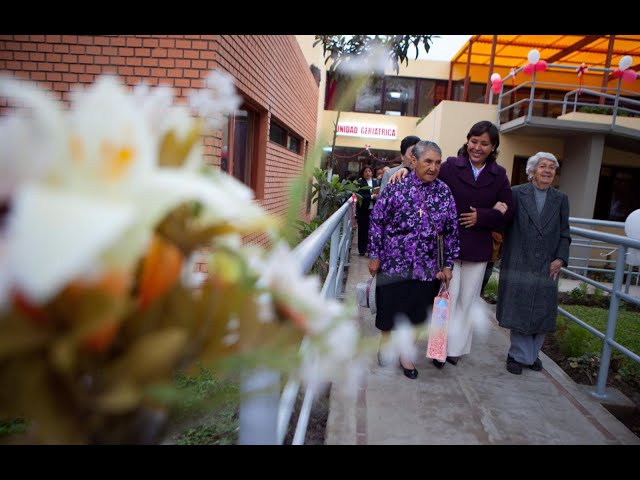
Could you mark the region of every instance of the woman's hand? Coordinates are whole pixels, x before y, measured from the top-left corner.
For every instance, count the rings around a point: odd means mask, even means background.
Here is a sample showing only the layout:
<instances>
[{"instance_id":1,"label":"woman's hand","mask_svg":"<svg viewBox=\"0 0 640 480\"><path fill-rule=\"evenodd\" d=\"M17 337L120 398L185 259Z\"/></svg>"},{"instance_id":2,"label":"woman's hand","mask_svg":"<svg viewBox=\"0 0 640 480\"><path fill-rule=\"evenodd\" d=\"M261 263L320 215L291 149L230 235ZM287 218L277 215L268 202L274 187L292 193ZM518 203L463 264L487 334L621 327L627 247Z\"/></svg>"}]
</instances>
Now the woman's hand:
<instances>
[{"instance_id":1,"label":"woman's hand","mask_svg":"<svg viewBox=\"0 0 640 480\"><path fill-rule=\"evenodd\" d=\"M378 259L370 259L368 263L368 269L371 276L375 276L378 271L379 271L380 267L380 260Z\"/></svg>"},{"instance_id":2,"label":"woman's hand","mask_svg":"<svg viewBox=\"0 0 640 480\"><path fill-rule=\"evenodd\" d=\"M396 182L397 181L401 181L407 174L408 176L408 170L405 168L407 167L403 167L399 169L389 178L389 183L392 184Z\"/></svg>"},{"instance_id":3,"label":"woman's hand","mask_svg":"<svg viewBox=\"0 0 640 480\"><path fill-rule=\"evenodd\" d=\"M436 278L445 283L445 287L449 290L449 284L452 277L452 269L449 267L444 267L441 271L436 274Z\"/></svg>"},{"instance_id":4,"label":"woman's hand","mask_svg":"<svg viewBox=\"0 0 640 480\"><path fill-rule=\"evenodd\" d=\"M563 262L559 259L555 259L550 265L550 277L555 281L557 278L561 268L562 268L563 264Z\"/></svg>"},{"instance_id":5,"label":"woman's hand","mask_svg":"<svg viewBox=\"0 0 640 480\"><path fill-rule=\"evenodd\" d=\"M464 228L469 228L475 226L477 222L477 212L474 207L470 207L471 211L470 213L464 213L460 214L460 218L459 221L460 225L466 227Z\"/></svg>"},{"instance_id":6,"label":"woman's hand","mask_svg":"<svg viewBox=\"0 0 640 480\"><path fill-rule=\"evenodd\" d=\"M504 215L508 209L508 207L506 203L498 201L492 208L498 210Z\"/></svg>"}]
</instances>

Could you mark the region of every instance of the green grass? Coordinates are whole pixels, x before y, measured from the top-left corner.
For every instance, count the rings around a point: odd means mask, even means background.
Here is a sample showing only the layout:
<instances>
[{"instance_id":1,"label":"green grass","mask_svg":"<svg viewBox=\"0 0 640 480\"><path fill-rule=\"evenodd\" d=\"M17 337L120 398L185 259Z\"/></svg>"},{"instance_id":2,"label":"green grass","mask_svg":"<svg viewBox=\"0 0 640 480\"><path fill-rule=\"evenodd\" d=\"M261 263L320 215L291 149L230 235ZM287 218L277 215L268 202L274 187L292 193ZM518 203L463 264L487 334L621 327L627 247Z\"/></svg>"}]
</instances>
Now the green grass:
<instances>
[{"instance_id":1,"label":"green grass","mask_svg":"<svg viewBox=\"0 0 640 480\"><path fill-rule=\"evenodd\" d=\"M603 345L603 341L566 317L558 315L556 336L559 345L564 354L569 357L580 357L593 354L600 356ZM631 312L619 310L617 324L614 340L626 348L637 354L640 353L640 315L636 312ZM570 313L601 332L605 332L608 315L608 310L604 309L577 305L560 305L563 309ZM613 349L612 358L619 362L619 374L640 380L640 365Z\"/></svg>"},{"instance_id":2,"label":"green grass","mask_svg":"<svg viewBox=\"0 0 640 480\"><path fill-rule=\"evenodd\" d=\"M14 419L0 419L0 439L11 435L20 433L24 433L29 423L25 420L20 418L16 418Z\"/></svg>"}]
</instances>

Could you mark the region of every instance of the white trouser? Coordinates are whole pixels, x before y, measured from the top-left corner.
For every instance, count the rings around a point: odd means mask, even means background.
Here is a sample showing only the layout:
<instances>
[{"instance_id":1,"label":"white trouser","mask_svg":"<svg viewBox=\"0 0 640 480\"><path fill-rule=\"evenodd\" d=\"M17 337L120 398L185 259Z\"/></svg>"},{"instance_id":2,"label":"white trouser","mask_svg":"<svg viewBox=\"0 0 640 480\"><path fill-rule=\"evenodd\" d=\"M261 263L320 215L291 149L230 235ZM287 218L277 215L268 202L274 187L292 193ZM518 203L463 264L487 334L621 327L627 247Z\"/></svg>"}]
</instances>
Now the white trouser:
<instances>
[{"instance_id":1,"label":"white trouser","mask_svg":"<svg viewBox=\"0 0 640 480\"><path fill-rule=\"evenodd\" d=\"M474 321L483 321L479 318L475 320L474 315L484 315L484 310L476 303L481 301L480 292L487 262L466 262L455 259L452 280L451 278L449 290L450 304L450 313L448 325L447 355L456 357L470 353Z\"/></svg>"}]
</instances>

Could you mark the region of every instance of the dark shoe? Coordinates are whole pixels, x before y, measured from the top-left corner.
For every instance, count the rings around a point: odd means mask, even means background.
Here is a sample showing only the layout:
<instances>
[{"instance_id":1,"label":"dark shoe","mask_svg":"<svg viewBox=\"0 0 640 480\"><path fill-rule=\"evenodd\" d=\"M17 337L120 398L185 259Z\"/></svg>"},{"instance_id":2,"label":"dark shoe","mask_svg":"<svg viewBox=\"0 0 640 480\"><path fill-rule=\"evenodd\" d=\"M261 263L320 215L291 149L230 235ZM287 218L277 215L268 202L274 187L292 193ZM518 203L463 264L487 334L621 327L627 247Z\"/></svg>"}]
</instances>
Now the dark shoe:
<instances>
[{"instance_id":1,"label":"dark shoe","mask_svg":"<svg viewBox=\"0 0 640 480\"><path fill-rule=\"evenodd\" d=\"M436 359L433 359L432 362L435 367L439 369L441 369L445 366L445 362L441 362Z\"/></svg>"},{"instance_id":2,"label":"dark shoe","mask_svg":"<svg viewBox=\"0 0 640 480\"><path fill-rule=\"evenodd\" d=\"M510 356L508 356L506 364L506 367L509 372L513 374L520 375L522 372L522 364L514 359Z\"/></svg>"},{"instance_id":3,"label":"dark shoe","mask_svg":"<svg viewBox=\"0 0 640 480\"><path fill-rule=\"evenodd\" d=\"M408 369L403 366L401 362L400 363L400 367L402 368L404 375L408 378L412 379L416 379L418 375L418 371L415 367L412 369Z\"/></svg>"},{"instance_id":4,"label":"dark shoe","mask_svg":"<svg viewBox=\"0 0 640 480\"><path fill-rule=\"evenodd\" d=\"M457 365L458 362L460 357L455 357L447 356L446 361L451 364L453 365Z\"/></svg>"},{"instance_id":5,"label":"dark shoe","mask_svg":"<svg viewBox=\"0 0 640 480\"><path fill-rule=\"evenodd\" d=\"M541 371L543 367L542 368L542 363L540 359L538 358L537 357L533 364L528 366L531 370L537 371Z\"/></svg>"}]
</instances>

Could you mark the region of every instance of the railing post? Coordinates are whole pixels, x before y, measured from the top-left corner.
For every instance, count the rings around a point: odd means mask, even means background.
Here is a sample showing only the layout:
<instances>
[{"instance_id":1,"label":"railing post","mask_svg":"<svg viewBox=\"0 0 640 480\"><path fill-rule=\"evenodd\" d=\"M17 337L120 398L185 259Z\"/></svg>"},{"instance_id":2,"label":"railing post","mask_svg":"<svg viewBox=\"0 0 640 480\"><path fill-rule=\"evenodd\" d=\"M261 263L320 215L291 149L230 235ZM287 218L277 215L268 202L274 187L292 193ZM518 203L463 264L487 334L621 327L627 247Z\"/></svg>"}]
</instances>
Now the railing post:
<instances>
[{"instance_id":1,"label":"railing post","mask_svg":"<svg viewBox=\"0 0 640 480\"><path fill-rule=\"evenodd\" d=\"M243 445L278 445L277 425L280 396L280 375L277 371L266 369L258 369L246 374L241 383L242 398L239 410L239 435L238 444Z\"/></svg>"},{"instance_id":2,"label":"railing post","mask_svg":"<svg viewBox=\"0 0 640 480\"><path fill-rule=\"evenodd\" d=\"M527 116L527 122L530 122L531 120L532 115L533 111L533 105L535 98L535 87L536 73L535 68L532 74L532 83L530 91L530 95Z\"/></svg>"},{"instance_id":3,"label":"railing post","mask_svg":"<svg viewBox=\"0 0 640 480\"><path fill-rule=\"evenodd\" d=\"M330 249L329 268L329 272L334 272L330 280L327 291L330 292L330 298L336 298L336 281L337 271L339 260L339 253L340 231L340 225L338 225L333 231L331 235Z\"/></svg>"},{"instance_id":4,"label":"railing post","mask_svg":"<svg viewBox=\"0 0 640 480\"><path fill-rule=\"evenodd\" d=\"M625 259L627 247L621 244L617 258L613 284L610 299L610 303L607 322L600 361L596 391L591 394L600 399L606 398L606 385L612 349L608 341L613 338L615 334L618 314L618 307L619 303L618 294L621 290Z\"/></svg>"}]
</instances>

